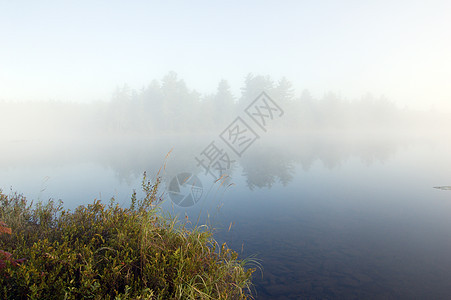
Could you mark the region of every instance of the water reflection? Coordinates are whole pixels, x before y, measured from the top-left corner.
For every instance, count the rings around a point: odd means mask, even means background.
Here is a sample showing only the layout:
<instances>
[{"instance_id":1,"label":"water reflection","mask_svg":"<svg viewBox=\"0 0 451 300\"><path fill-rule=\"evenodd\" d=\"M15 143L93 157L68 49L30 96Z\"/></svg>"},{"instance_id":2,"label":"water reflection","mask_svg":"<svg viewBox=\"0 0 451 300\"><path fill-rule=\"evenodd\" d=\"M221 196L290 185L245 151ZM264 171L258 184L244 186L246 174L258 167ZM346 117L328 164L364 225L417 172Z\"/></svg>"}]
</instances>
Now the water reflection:
<instances>
[{"instance_id":1,"label":"water reflection","mask_svg":"<svg viewBox=\"0 0 451 300\"><path fill-rule=\"evenodd\" d=\"M199 136L188 136L167 135L154 137L142 136L120 136L98 139L62 139L58 141L32 140L11 142L3 150L3 154L0 158L0 169L7 170L13 168L53 168L76 164L91 163L112 169L118 181L130 184L139 179L145 170L154 175L164 166L160 173L168 181L181 172L188 172L199 175L205 174L205 170L199 166L194 157L202 151L202 147L215 137L212 133ZM262 188L270 188L278 182L285 186L293 180L297 164L305 171L308 171L315 163L319 163L328 169L338 168L351 157L356 157L367 165L377 162L383 163L396 153L397 149L413 143L411 139L388 138L390 137L332 135L320 134L285 135L268 134L252 146L241 157L233 156L234 162L227 174L233 182L233 177L244 177L249 189ZM208 177L213 182L216 178Z\"/></svg>"}]
</instances>

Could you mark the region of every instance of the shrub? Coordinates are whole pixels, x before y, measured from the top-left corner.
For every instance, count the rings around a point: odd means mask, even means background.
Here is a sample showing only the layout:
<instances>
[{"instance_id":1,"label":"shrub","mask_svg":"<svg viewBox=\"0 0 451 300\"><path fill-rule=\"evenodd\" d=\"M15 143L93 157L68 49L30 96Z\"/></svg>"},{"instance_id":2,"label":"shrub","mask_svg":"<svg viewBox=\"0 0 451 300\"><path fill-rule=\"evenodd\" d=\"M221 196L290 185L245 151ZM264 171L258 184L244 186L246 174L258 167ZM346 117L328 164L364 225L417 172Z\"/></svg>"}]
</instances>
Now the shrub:
<instances>
[{"instance_id":1,"label":"shrub","mask_svg":"<svg viewBox=\"0 0 451 300\"><path fill-rule=\"evenodd\" d=\"M245 299L250 297L250 282L253 269L246 269L247 260L238 260L238 255L224 244L220 246L213 240L211 231L204 225L189 230L175 218L163 215L158 205L157 191L159 180L154 184L147 182L144 173L143 186L145 197L139 200L133 194L131 208L122 208L113 200L107 206L97 200L86 206L79 206L74 212L63 210L62 202L56 203L51 200L44 204L40 202L33 206L21 194L6 195L0 192L0 219L4 221L0 228L0 232L12 234L0 236L0 255L0 299L7 299ZM15 261L13 257L24 257ZM13 231L5 227L7 223Z\"/></svg>"}]
</instances>

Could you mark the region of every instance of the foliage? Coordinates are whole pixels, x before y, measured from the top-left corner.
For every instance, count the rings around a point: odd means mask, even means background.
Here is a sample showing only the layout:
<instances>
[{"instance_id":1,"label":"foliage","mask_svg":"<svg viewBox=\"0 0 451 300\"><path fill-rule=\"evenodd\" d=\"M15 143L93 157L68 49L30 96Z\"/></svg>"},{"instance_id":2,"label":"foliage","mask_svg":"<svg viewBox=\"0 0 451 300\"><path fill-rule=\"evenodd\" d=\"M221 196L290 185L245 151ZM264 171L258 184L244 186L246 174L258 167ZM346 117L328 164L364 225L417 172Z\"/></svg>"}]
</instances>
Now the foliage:
<instances>
[{"instance_id":1,"label":"foliage","mask_svg":"<svg viewBox=\"0 0 451 300\"><path fill-rule=\"evenodd\" d=\"M122 208L113 199L106 205L97 200L86 206L80 206L73 212L64 210L61 203L50 201L33 206L21 194L6 195L0 192L0 219L4 221L1 232L5 232L5 223L11 226L12 234L0 236L0 244L3 266L0 271L0 299L7 299L244 299L249 298L251 273L255 270L244 268L248 261L237 259L237 254L225 245L220 246L213 240L211 232L205 225L189 230L175 218L163 215L158 205L157 189L158 181L153 185L144 178L143 182L144 198L139 200L133 195L131 208ZM11 257L25 257L26 261L14 261Z\"/></svg>"},{"instance_id":2,"label":"foliage","mask_svg":"<svg viewBox=\"0 0 451 300\"><path fill-rule=\"evenodd\" d=\"M12 254L6 251L2 250L0 250L0 270L1 270L6 267L8 263L12 265L13 266L18 266L18 264L23 262L26 260L24 259L13 259ZM11 228L5 227L8 225L5 223L0 221L0 235L3 234L12 234L12 232Z\"/></svg>"}]
</instances>

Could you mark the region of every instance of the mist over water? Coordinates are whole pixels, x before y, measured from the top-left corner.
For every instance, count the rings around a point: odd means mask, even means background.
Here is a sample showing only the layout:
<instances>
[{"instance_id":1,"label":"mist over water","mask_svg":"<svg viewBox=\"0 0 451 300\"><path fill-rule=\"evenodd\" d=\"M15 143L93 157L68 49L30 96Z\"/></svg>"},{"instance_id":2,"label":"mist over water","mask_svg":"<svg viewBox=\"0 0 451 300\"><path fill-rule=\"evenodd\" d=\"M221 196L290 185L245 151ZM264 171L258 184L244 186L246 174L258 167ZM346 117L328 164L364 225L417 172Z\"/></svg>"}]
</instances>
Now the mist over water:
<instances>
[{"instance_id":1,"label":"mist over water","mask_svg":"<svg viewBox=\"0 0 451 300\"><path fill-rule=\"evenodd\" d=\"M248 74L244 80L240 95L233 94L229 83L225 80L219 81L216 93L209 95L203 95L188 87L183 80L174 72L170 72L160 80L154 80L144 88L136 90L125 85L115 90L110 101L85 103L53 101L39 102L0 102L2 114L0 130L4 141L11 141L44 139L48 142L57 144L59 140L74 140L88 138L117 138L123 136L138 135L146 137L168 134L179 134L183 135L220 132L225 128L238 116L244 114L245 110L257 97L263 91L281 107L283 116L271 124L271 130L283 133L297 134L309 132L323 132L338 131L343 133L364 134L368 132L414 134L446 133L450 123L449 114L438 111L417 111L398 107L395 102L384 97L367 94L355 99L349 99L330 92L319 98L314 98L308 90L303 90L298 97L291 83L285 78L274 80L268 76Z\"/></svg>"},{"instance_id":2,"label":"mist over water","mask_svg":"<svg viewBox=\"0 0 451 300\"><path fill-rule=\"evenodd\" d=\"M0 173L1 188L5 192L19 191L34 200L63 199L65 207L72 209L99 199L107 201L114 196L122 206L128 206L134 189L139 193L143 171L153 180L159 175L162 179L161 193L163 209L188 220L190 225L206 223L214 227L217 240L226 243L245 257L256 254L264 269L254 279L257 299L268 299L308 297L353 298L392 298L433 295L440 299L450 293L446 278L451 278L451 262L447 254L451 248L451 237L448 232L451 207L447 190L432 189L437 186L448 186L451 161L448 155L450 136L448 115L436 112L424 112L402 109L385 98L366 95L354 100L348 100L331 93L315 99L306 89L297 97L287 78L276 82L267 76L250 75L245 78L241 95L234 95L226 81L221 81L214 95L202 95L189 88L175 73L171 73L139 91L126 87L118 88L110 101L89 103L41 102L26 103L2 102ZM181 206L170 197L169 183L179 174L194 174L201 183L201 197ZM238 116L254 131L256 140L238 155L226 138ZM279 110L266 111L264 128L246 112L264 90ZM206 166L199 162L212 142L222 154L227 153L230 165L220 173L212 164Z\"/></svg>"},{"instance_id":3,"label":"mist over water","mask_svg":"<svg viewBox=\"0 0 451 300\"><path fill-rule=\"evenodd\" d=\"M0 164L3 169L18 166L56 166L73 162L84 163L99 163L113 168L121 178L126 178L127 171L138 177L148 166L156 170L169 150L175 149L170 158L180 169L172 173L181 172L184 166L197 162L193 159L214 139L218 139L237 117L243 118L255 133L255 142L249 150L253 154L237 155L223 140L221 146L231 152L232 160L238 160L239 164L246 165L261 153L272 153L281 159L280 164L285 164L284 157L289 156L289 164L301 164L305 170L316 160L320 160L327 166L334 166L353 156L369 161L387 156L405 144L420 140L446 139L450 137L451 119L448 114L435 111L423 112L399 108L394 102L367 94L358 99L350 100L332 93L325 94L322 98L314 98L306 89L298 96L287 79L274 80L270 77L250 74L244 80L240 95L234 95L227 80L220 81L215 94L203 95L188 87L175 72L170 72L160 80L154 80L145 88L137 90L124 86L115 90L110 101L87 103L49 101L43 102L0 102L0 127L3 146ZM280 111L263 110L257 117L247 112L262 92L266 93ZM257 122L264 121L265 128ZM270 163L263 158L262 163Z\"/></svg>"}]
</instances>

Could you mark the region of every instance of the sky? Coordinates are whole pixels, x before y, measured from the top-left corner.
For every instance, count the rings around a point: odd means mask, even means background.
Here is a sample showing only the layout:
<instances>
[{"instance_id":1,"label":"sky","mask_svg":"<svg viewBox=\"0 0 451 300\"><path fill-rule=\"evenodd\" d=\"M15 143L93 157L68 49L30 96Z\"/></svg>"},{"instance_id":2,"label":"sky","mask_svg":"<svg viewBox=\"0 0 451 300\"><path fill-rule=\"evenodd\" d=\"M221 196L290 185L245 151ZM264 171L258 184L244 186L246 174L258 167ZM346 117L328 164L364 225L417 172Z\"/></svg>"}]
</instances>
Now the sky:
<instances>
[{"instance_id":1,"label":"sky","mask_svg":"<svg viewBox=\"0 0 451 300\"><path fill-rule=\"evenodd\" d=\"M317 98L331 91L347 99L356 99L368 93L385 97L403 107L426 110L451 111L451 1L263 1L46 1L0 0L0 100L7 101L53 100L85 102L110 99L116 87L126 84L138 90L155 79L160 79L170 71L175 71L186 83L188 87L204 94L214 93L220 80L227 79L237 97L246 74L268 75L277 80L285 77L292 82L298 95L306 88Z\"/></svg>"}]
</instances>

